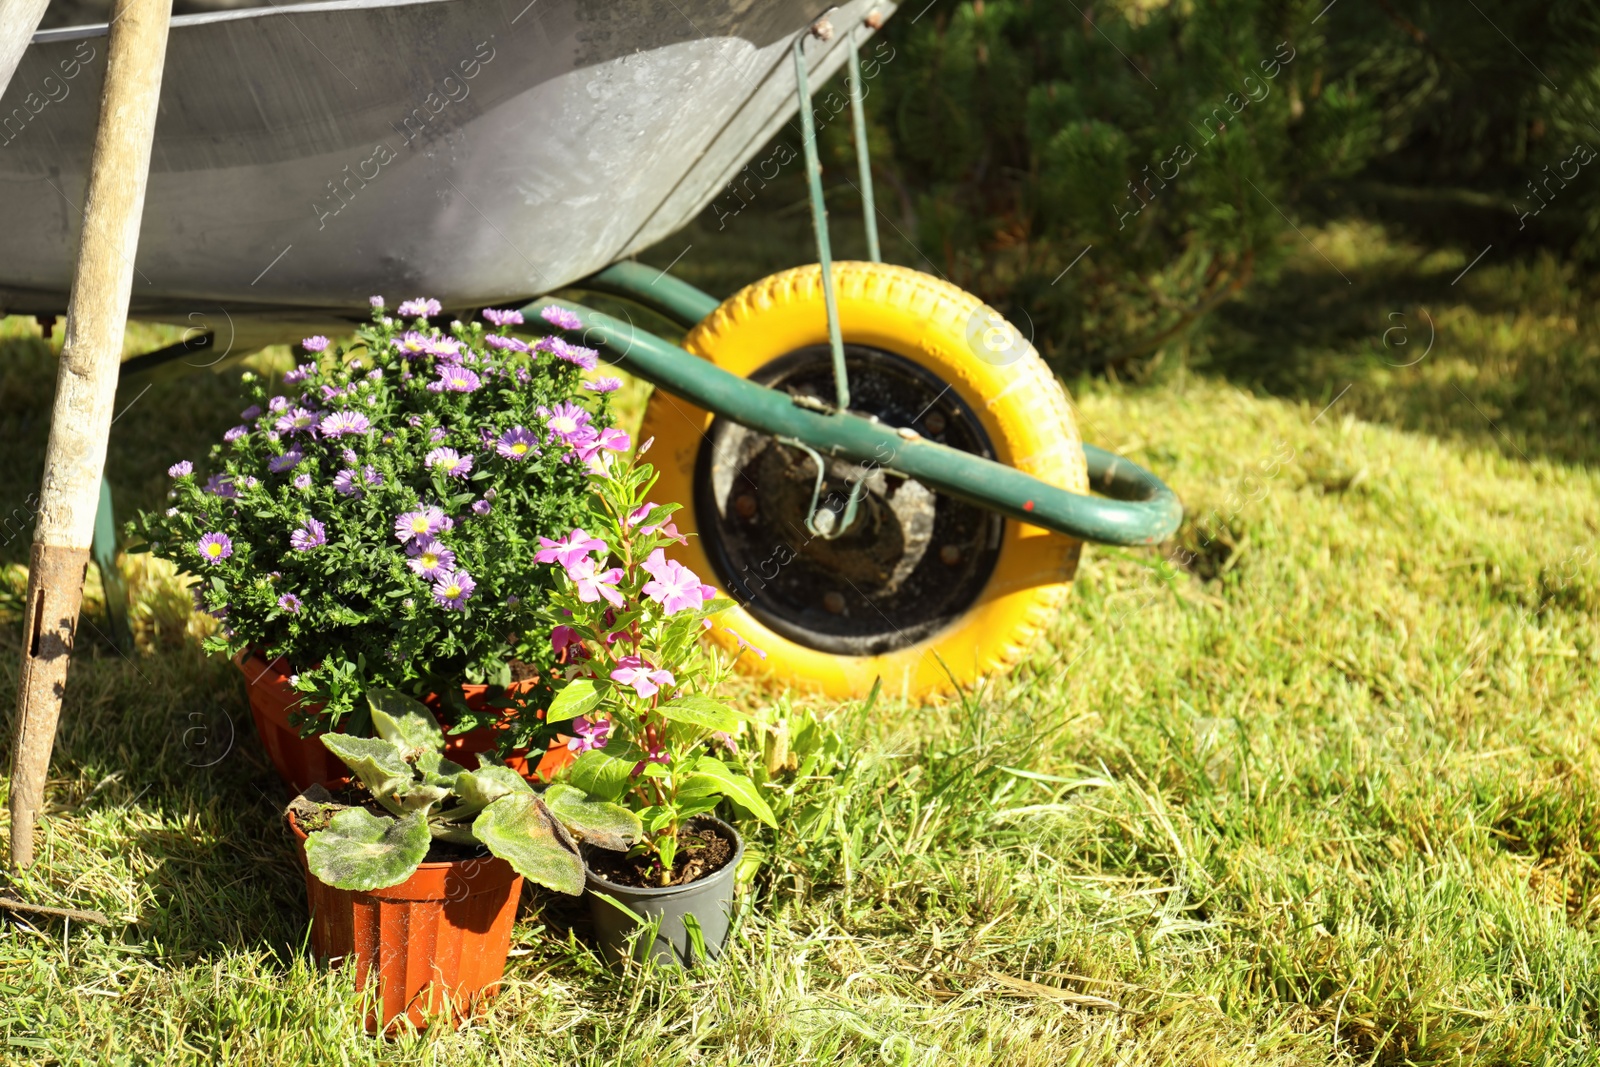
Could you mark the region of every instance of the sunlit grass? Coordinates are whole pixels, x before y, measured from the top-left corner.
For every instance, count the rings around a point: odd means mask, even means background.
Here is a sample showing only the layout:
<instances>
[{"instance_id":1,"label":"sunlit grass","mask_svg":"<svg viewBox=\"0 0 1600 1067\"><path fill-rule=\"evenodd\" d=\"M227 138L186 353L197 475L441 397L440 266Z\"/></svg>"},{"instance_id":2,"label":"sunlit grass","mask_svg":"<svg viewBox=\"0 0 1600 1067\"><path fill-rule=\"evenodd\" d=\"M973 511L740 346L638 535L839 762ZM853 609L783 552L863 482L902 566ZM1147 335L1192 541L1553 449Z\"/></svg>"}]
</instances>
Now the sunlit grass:
<instances>
[{"instance_id":1,"label":"sunlit grass","mask_svg":"<svg viewBox=\"0 0 1600 1067\"><path fill-rule=\"evenodd\" d=\"M1163 552L1088 550L1068 607L1022 667L958 701L932 708L882 702L868 713L746 688L742 698L775 717L794 707L829 717L850 736L856 755L826 777L793 783L793 818L777 836L748 828L772 859L749 892L728 959L702 972L618 981L576 939L581 909L539 894L525 898L505 992L486 1020L380 1044L364 1037L349 975L307 960L302 878L278 814L283 799L250 734L241 681L229 665L203 658L174 615L175 579L133 572L142 652L128 657L92 640L73 667L37 867L12 888L30 900L101 909L112 927L0 922L0 1058L14 1063L1025 1064L1600 1063L1600 755L1600 477L1575 422L1594 413L1580 390L1510 405L1497 433L1449 385L1483 407L1544 367L1582 384L1594 371L1571 276L1539 265L1479 263L1473 288L1437 297L1464 264L1440 253L1436 288L1404 290L1396 262L1426 261L1374 234L1312 233L1369 300L1323 307L1301 292L1298 331L1282 328L1271 364L1266 329L1293 307L1292 288L1263 290L1257 319L1231 319L1243 352L1200 369L1167 368L1154 385L1076 384L1085 437L1151 465L1183 495L1191 518ZM1426 300L1443 345L1414 368L1385 367L1380 304ZM172 439L233 414L227 391L197 381ZM0 628L0 702L15 692L16 624ZM7 349L0 419L20 421L18 363ZM153 471L173 445L124 457ZM238 743L208 768L223 731L231 727ZM1297 263L1309 280L1322 261L1308 251Z\"/></svg>"}]
</instances>

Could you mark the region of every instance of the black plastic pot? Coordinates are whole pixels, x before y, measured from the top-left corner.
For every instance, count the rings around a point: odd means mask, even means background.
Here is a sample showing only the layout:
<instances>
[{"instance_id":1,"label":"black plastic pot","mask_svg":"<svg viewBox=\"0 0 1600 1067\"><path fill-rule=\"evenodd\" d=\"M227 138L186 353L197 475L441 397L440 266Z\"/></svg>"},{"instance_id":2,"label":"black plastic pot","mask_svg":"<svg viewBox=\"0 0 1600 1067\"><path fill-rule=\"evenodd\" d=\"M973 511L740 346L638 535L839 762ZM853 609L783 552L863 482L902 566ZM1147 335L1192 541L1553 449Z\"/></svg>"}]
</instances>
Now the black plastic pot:
<instances>
[{"instance_id":1,"label":"black plastic pot","mask_svg":"<svg viewBox=\"0 0 1600 1067\"><path fill-rule=\"evenodd\" d=\"M614 962L627 958L630 950L629 941L640 923L599 894L620 903L647 923L658 923L653 944L642 934L632 948L635 959L651 957L658 963L691 965L700 955L690 928L697 922L706 958L718 958L729 929L737 868L744 852L742 840L734 828L716 817L702 816L694 824L709 825L734 845L734 855L721 869L698 881L679 886L646 888L618 885L587 871L587 893L595 934L603 957ZM694 917L687 925L684 916Z\"/></svg>"}]
</instances>

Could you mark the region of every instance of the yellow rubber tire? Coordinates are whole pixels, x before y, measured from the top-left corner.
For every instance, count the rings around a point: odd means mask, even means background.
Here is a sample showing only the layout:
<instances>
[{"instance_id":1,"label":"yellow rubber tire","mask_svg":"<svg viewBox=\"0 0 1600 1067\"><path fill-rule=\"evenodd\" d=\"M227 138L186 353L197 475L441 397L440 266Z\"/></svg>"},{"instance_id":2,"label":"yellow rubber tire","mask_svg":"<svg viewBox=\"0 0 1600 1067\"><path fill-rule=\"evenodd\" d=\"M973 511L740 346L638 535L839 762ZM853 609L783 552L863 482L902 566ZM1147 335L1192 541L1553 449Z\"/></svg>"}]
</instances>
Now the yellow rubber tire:
<instances>
[{"instance_id":1,"label":"yellow rubber tire","mask_svg":"<svg viewBox=\"0 0 1600 1067\"><path fill-rule=\"evenodd\" d=\"M843 262L833 266L843 341L885 350L912 361L949 383L980 419L999 461L1061 488L1084 494L1089 490L1082 444L1063 388L1032 347L979 299L948 283L913 270L886 264ZM950 691L952 678L963 686L1019 660L1040 630L1055 620L1075 574L1081 541L1008 519L991 576L970 608L952 624L918 643L879 655L855 657L809 648L769 629L742 607L731 609L720 621L769 654L764 661L747 654L738 661L746 669L765 672L772 682L822 691L839 699L863 695L881 677L884 691L918 699ZM685 338L686 350L744 378L793 350L828 342L820 269L815 265L782 272L752 284L722 304ZM654 498L681 502L676 525L686 535L699 530L693 502L696 459L713 415L659 389L648 402L639 439L655 438L648 458L661 474ZM676 554L685 565L726 592L696 535Z\"/></svg>"}]
</instances>

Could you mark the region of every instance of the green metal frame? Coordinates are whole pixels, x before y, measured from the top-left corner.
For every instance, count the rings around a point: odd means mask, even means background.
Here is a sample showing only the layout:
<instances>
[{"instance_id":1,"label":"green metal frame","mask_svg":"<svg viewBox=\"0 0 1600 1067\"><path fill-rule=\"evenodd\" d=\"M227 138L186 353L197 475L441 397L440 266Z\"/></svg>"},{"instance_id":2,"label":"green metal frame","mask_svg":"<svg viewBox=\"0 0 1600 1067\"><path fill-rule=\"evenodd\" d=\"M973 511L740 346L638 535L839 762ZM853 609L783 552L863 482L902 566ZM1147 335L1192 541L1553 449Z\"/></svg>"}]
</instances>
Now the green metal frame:
<instances>
[{"instance_id":1,"label":"green metal frame","mask_svg":"<svg viewBox=\"0 0 1600 1067\"><path fill-rule=\"evenodd\" d=\"M1058 488L999 463L930 441L909 429L891 427L850 412L803 405L790 395L727 372L634 325L578 303L546 297L522 309L531 321L548 305L574 312L581 321L584 343L602 349L618 366L704 409L763 433L798 441L820 453L894 471L941 492L1013 518L1083 539L1115 545L1149 545L1169 538L1182 519L1182 507L1174 493L1150 472L1127 460L1093 446L1085 446L1091 486L1106 497L1082 495ZM715 300L686 298L687 282L663 290L657 282L630 291L630 283L656 272L613 267L574 287L626 297L688 325L686 311Z\"/></svg>"}]
</instances>

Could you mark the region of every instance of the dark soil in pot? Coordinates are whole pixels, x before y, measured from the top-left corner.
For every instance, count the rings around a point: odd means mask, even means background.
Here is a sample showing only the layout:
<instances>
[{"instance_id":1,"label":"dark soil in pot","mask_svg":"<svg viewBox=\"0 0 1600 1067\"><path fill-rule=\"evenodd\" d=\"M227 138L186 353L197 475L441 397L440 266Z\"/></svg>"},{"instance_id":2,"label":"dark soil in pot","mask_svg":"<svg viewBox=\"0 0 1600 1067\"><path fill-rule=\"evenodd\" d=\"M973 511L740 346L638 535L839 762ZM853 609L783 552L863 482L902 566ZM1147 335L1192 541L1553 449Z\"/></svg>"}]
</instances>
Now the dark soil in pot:
<instances>
[{"instance_id":1,"label":"dark soil in pot","mask_svg":"<svg viewBox=\"0 0 1600 1067\"><path fill-rule=\"evenodd\" d=\"M625 959L631 950L635 958L652 957L657 963L689 965L704 958L716 959L726 941L731 919L736 871L743 854L742 840L731 826L715 817L703 816L692 821L680 835L679 862L674 864L673 884L661 887L659 875L644 861L606 850L586 849L588 901L595 934L602 956L614 962ZM640 925L628 911L648 922L659 922L653 942L645 932L633 938ZM629 910L623 912L612 900Z\"/></svg>"}]
</instances>

